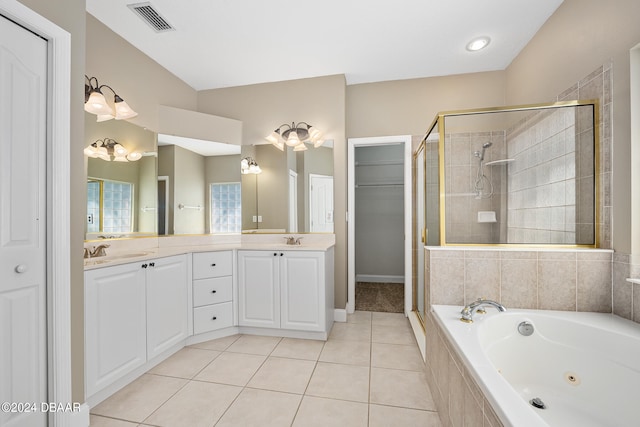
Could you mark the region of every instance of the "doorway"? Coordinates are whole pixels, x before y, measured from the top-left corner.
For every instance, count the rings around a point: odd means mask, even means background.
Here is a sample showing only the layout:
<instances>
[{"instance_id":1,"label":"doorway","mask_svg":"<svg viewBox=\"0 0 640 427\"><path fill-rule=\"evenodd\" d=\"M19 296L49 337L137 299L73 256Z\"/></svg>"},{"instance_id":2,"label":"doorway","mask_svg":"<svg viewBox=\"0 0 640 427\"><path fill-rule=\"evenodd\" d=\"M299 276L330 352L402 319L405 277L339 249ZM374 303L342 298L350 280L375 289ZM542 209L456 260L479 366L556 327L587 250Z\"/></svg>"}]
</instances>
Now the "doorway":
<instances>
[{"instance_id":1,"label":"doorway","mask_svg":"<svg viewBox=\"0 0 640 427\"><path fill-rule=\"evenodd\" d=\"M400 289L400 311L407 315L411 310L412 303L411 214L411 136L391 136L393 137L353 138L348 141L348 291L347 313L353 313L356 308L356 289L358 281L369 296L364 298L377 298L381 293L382 283L387 283L386 287ZM398 290L390 292L397 294Z\"/></svg>"},{"instance_id":2,"label":"doorway","mask_svg":"<svg viewBox=\"0 0 640 427\"><path fill-rule=\"evenodd\" d=\"M169 235L169 217L168 213L169 197L169 176L158 176L157 181L157 191L158 209L157 213L158 235Z\"/></svg>"}]
</instances>

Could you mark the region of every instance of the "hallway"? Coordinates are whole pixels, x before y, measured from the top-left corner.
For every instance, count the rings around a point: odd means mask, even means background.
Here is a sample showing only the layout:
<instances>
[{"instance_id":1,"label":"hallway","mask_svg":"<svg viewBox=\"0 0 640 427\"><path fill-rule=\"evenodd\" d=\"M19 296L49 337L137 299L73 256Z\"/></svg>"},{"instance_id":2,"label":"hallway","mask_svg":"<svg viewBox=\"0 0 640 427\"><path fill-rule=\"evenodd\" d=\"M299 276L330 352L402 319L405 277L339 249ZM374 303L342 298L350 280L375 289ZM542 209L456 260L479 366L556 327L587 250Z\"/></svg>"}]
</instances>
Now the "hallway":
<instances>
[{"instance_id":1,"label":"hallway","mask_svg":"<svg viewBox=\"0 0 640 427\"><path fill-rule=\"evenodd\" d=\"M335 323L327 342L247 335L237 335L186 347L99 405L92 409L91 427L176 426L324 426L375 427L403 426L441 427L440 421L425 378L423 362L408 321L403 314L359 311L348 317L348 323Z\"/></svg>"}]
</instances>

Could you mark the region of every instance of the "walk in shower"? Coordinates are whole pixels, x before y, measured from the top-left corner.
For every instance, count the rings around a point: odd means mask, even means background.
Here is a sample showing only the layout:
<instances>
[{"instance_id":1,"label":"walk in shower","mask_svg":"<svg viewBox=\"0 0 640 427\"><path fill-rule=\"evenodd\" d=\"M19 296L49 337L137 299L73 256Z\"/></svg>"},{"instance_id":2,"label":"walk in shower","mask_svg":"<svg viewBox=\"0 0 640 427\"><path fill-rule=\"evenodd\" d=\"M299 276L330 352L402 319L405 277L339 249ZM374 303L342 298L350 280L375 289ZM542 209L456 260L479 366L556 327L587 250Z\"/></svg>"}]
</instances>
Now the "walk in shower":
<instances>
[{"instance_id":1,"label":"walk in shower","mask_svg":"<svg viewBox=\"0 0 640 427\"><path fill-rule=\"evenodd\" d=\"M416 205L417 225L416 237L424 236L422 244L430 246L472 244L480 245L503 244L558 245L595 247L598 243L599 226L598 191L598 133L599 113L597 100L589 100L511 107L444 112L437 115L414 156L415 168L420 171L416 186L416 200L425 200L422 206Z\"/></svg>"}]
</instances>

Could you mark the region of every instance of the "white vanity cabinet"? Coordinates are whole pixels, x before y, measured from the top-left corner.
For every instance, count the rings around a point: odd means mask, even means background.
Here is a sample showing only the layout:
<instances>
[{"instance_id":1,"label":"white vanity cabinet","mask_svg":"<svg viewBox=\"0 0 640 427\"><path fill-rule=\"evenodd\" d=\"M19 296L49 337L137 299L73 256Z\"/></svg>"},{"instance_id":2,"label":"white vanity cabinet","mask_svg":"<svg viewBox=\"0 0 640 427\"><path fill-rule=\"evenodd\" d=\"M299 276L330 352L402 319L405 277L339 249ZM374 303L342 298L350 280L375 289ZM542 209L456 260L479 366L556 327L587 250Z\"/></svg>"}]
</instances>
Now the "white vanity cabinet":
<instances>
[{"instance_id":1,"label":"white vanity cabinet","mask_svg":"<svg viewBox=\"0 0 640 427\"><path fill-rule=\"evenodd\" d=\"M226 251L193 253L193 322L194 334L207 332L233 326L233 251Z\"/></svg>"},{"instance_id":2,"label":"white vanity cabinet","mask_svg":"<svg viewBox=\"0 0 640 427\"><path fill-rule=\"evenodd\" d=\"M188 314L187 255L179 255L150 261L146 269L146 309L147 327L146 331L147 343L147 358L151 359L185 339L188 335Z\"/></svg>"},{"instance_id":3,"label":"white vanity cabinet","mask_svg":"<svg viewBox=\"0 0 640 427\"><path fill-rule=\"evenodd\" d=\"M85 395L91 396L141 366L154 357L188 337L187 254L89 270L85 272Z\"/></svg>"},{"instance_id":4,"label":"white vanity cabinet","mask_svg":"<svg viewBox=\"0 0 640 427\"><path fill-rule=\"evenodd\" d=\"M316 332L327 332L333 321L333 249L326 251L306 251L302 250L276 251L242 250L238 252L238 296L239 326L263 327Z\"/></svg>"}]
</instances>

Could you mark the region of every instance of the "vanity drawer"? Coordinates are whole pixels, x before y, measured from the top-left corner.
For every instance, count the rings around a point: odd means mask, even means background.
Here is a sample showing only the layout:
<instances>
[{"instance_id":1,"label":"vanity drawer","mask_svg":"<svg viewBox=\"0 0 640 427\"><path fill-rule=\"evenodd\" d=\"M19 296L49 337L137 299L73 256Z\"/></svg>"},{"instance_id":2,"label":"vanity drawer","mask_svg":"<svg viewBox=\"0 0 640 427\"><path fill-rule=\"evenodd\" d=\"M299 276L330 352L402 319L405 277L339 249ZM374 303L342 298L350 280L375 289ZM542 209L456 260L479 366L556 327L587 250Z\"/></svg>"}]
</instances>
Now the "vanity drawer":
<instances>
[{"instance_id":1,"label":"vanity drawer","mask_svg":"<svg viewBox=\"0 0 640 427\"><path fill-rule=\"evenodd\" d=\"M233 325L233 317L232 302L223 303L210 305L194 308L194 334L196 334L229 327Z\"/></svg>"},{"instance_id":2,"label":"vanity drawer","mask_svg":"<svg viewBox=\"0 0 640 427\"><path fill-rule=\"evenodd\" d=\"M221 251L217 252L211 252L193 253L193 279L199 279L226 276L231 276L233 273L233 260L232 251Z\"/></svg>"},{"instance_id":3,"label":"vanity drawer","mask_svg":"<svg viewBox=\"0 0 640 427\"><path fill-rule=\"evenodd\" d=\"M223 276L225 277L220 277L196 280L193 283L193 299L194 307L196 307L230 301L232 300L232 276Z\"/></svg>"}]
</instances>

